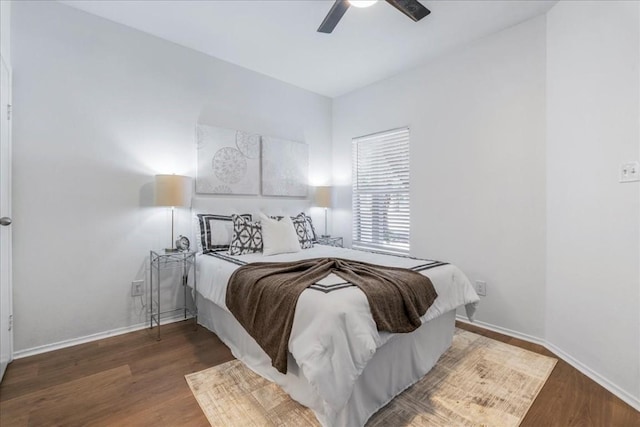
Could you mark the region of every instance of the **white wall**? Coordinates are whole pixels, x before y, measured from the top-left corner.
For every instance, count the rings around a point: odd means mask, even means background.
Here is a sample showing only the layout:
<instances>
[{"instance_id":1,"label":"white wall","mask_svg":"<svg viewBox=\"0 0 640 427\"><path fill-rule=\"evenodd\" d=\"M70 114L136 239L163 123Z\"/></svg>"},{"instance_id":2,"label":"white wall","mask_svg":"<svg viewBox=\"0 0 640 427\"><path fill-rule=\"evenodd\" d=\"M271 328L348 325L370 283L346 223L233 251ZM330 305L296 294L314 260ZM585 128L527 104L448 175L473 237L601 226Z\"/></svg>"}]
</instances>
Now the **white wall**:
<instances>
[{"instance_id":1,"label":"white wall","mask_svg":"<svg viewBox=\"0 0 640 427\"><path fill-rule=\"evenodd\" d=\"M5 61L7 65L11 65L10 39L11 23L11 1L0 1L0 55Z\"/></svg>"},{"instance_id":2,"label":"white wall","mask_svg":"<svg viewBox=\"0 0 640 427\"><path fill-rule=\"evenodd\" d=\"M413 255L450 261L461 267L472 280L487 280L487 296L483 298L477 316L478 320L537 337L544 336L545 236L545 17L540 17L475 42L419 68L362 89L334 100L333 120L334 179L342 188L336 199L339 206L332 211L335 222L334 233L351 240L351 138L407 125L411 132L411 251Z\"/></svg>"},{"instance_id":3,"label":"white wall","mask_svg":"<svg viewBox=\"0 0 640 427\"><path fill-rule=\"evenodd\" d=\"M330 178L331 103L329 99L54 2L18 2L13 4L12 30L14 81L14 306L16 351L133 325L145 321L138 302L130 297L131 280L145 276L147 250L169 245L170 223L168 209L152 207L154 174L161 173L195 174L195 127L197 122L308 142L310 149L310 176L317 181ZM293 203L261 198L202 197L199 203L227 210L236 203L274 209ZM180 212L177 233L190 233L189 213Z\"/></svg>"},{"instance_id":4,"label":"white wall","mask_svg":"<svg viewBox=\"0 0 640 427\"><path fill-rule=\"evenodd\" d=\"M627 401L640 402L640 182L620 184L618 178L619 164L640 159L640 2L588 2L568 1L559 3L548 13L547 110L547 285L546 340L558 351L574 359L630 397Z\"/></svg>"}]
</instances>

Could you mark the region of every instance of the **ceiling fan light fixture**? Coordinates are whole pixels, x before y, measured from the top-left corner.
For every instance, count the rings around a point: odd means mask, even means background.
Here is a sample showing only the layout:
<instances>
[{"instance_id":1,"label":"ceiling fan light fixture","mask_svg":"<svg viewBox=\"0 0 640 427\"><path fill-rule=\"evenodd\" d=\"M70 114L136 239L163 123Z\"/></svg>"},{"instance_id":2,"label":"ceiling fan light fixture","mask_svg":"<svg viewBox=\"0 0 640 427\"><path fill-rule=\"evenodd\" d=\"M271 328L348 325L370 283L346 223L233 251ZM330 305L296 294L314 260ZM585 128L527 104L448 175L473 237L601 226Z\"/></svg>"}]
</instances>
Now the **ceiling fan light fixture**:
<instances>
[{"instance_id":1,"label":"ceiling fan light fixture","mask_svg":"<svg viewBox=\"0 0 640 427\"><path fill-rule=\"evenodd\" d=\"M350 5L355 6L353 7L364 8L369 7L376 3L378 1L376 0L348 0Z\"/></svg>"},{"instance_id":2,"label":"ceiling fan light fixture","mask_svg":"<svg viewBox=\"0 0 640 427\"><path fill-rule=\"evenodd\" d=\"M368 7L376 3L378 0L335 0L329 12L321 24L317 31L326 34L331 33L351 5L361 8ZM386 2L415 22L420 20L431 13L430 11L417 0L386 0Z\"/></svg>"}]
</instances>

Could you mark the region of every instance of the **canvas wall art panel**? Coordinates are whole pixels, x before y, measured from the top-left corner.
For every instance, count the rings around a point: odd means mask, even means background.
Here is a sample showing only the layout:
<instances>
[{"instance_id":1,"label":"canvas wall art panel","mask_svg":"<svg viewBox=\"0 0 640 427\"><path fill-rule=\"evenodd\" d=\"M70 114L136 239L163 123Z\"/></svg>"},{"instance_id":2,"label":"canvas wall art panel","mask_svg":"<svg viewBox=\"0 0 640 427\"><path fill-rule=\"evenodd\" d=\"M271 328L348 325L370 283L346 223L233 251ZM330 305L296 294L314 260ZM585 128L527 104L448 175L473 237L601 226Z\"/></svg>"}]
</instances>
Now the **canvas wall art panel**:
<instances>
[{"instance_id":1,"label":"canvas wall art panel","mask_svg":"<svg viewBox=\"0 0 640 427\"><path fill-rule=\"evenodd\" d=\"M262 194L268 196L279 196L306 197L308 189L308 145L304 143L262 136Z\"/></svg>"},{"instance_id":2,"label":"canvas wall art panel","mask_svg":"<svg viewBox=\"0 0 640 427\"><path fill-rule=\"evenodd\" d=\"M260 187L260 169L261 139L259 135L249 133L237 130L226 129L199 124L196 129L197 147L197 161L196 192L203 194L225 194L258 195Z\"/></svg>"}]
</instances>

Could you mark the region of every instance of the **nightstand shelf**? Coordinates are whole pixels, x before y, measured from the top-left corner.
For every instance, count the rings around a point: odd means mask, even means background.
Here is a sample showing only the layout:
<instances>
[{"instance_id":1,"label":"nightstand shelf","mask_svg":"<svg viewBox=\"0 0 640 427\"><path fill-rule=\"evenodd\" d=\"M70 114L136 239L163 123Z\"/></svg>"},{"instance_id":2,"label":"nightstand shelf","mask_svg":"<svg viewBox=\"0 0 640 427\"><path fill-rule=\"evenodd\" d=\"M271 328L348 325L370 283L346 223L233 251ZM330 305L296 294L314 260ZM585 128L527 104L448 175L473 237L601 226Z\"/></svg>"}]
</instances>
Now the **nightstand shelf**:
<instances>
[{"instance_id":1,"label":"nightstand shelf","mask_svg":"<svg viewBox=\"0 0 640 427\"><path fill-rule=\"evenodd\" d=\"M322 236L318 237L316 243L329 246L339 247L343 247L343 237Z\"/></svg>"},{"instance_id":2,"label":"nightstand shelf","mask_svg":"<svg viewBox=\"0 0 640 427\"><path fill-rule=\"evenodd\" d=\"M188 251L168 252L164 250L150 250L150 294L149 298L150 308L150 329L157 325L157 340L160 340L160 325L162 317L168 314L173 314L182 311L186 320L189 315L194 319L194 325L197 325L197 307L196 302L197 295L196 272L196 252L192 251ZM181 306L177 307L161 308L161 270L181 268L181 284L183 288L183 302ZM188 285L188 280L189 272L193 266L193 307L189 307L187 303Z\"/></svg>"}]
</instances>

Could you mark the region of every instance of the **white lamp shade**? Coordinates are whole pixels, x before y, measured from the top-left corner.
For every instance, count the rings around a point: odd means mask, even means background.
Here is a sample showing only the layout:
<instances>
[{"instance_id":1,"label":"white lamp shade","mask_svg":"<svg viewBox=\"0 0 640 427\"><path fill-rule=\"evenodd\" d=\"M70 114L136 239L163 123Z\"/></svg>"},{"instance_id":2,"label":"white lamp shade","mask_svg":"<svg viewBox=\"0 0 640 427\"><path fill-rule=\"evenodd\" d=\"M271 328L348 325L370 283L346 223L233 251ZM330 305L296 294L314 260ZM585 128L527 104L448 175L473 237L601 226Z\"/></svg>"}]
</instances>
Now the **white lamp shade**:
<instances>
[{"instance_id":1,"label":"white lamp shade","mask_svg":"<svg viewBox=\"0 0 640 427\"><path fill-rule=\"evenodd\" d=\"M155 206L161 206L184 207L191 207L192 185L192 180L190 177L177 175L155 175Z\"/></svg>"},{"instance_id":2,"label":"white lamp shade","mask_svg":"<svg viewBox=\"0 0 640 427\"><path fill-rule=\"evenodd\" d=\"M315 188L315 206L328 208L332 206L332 186L320 186Z\"/></svg>"}]
</instances>

